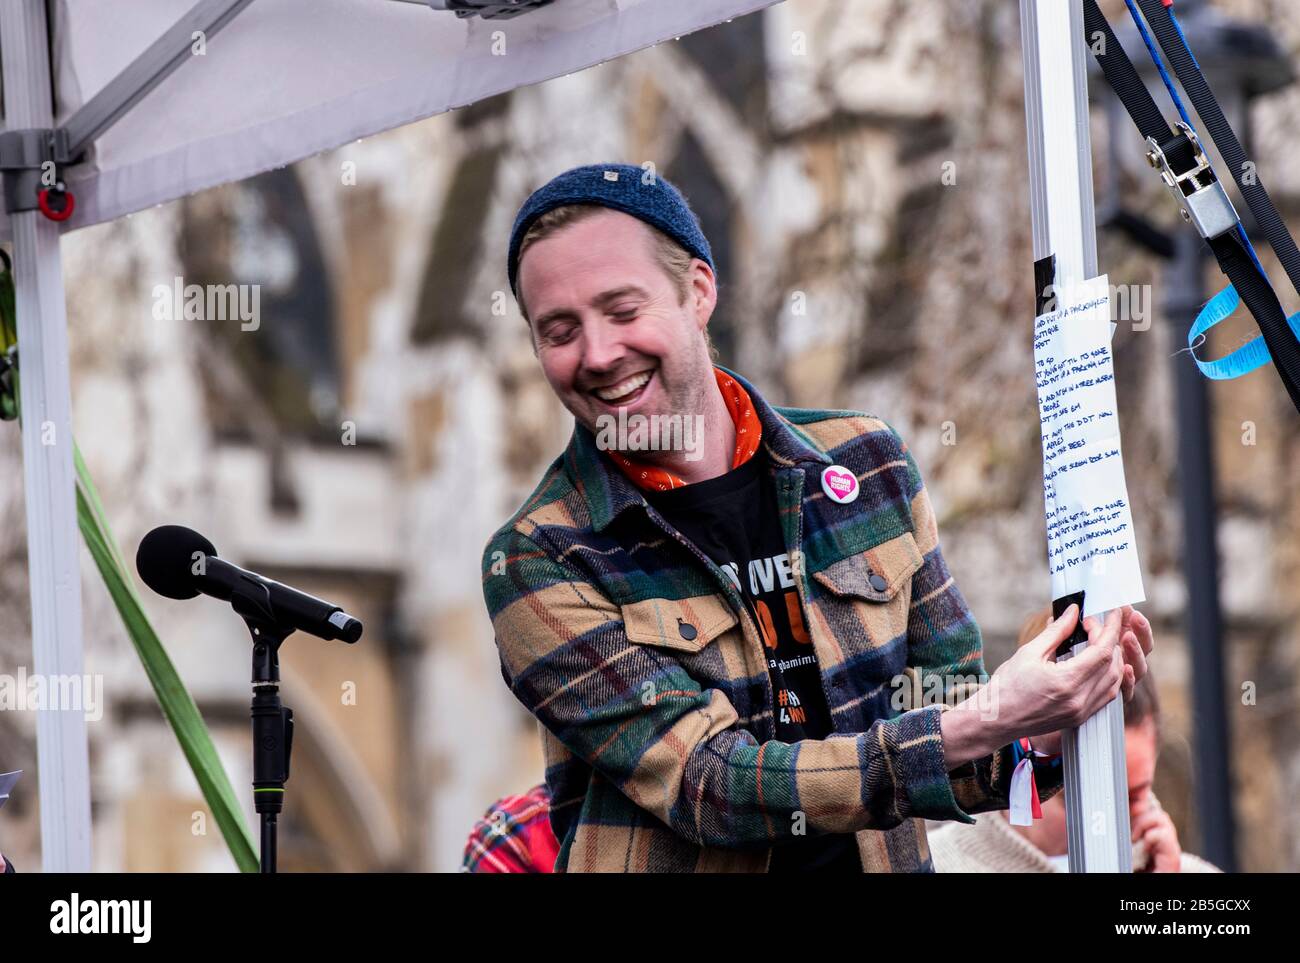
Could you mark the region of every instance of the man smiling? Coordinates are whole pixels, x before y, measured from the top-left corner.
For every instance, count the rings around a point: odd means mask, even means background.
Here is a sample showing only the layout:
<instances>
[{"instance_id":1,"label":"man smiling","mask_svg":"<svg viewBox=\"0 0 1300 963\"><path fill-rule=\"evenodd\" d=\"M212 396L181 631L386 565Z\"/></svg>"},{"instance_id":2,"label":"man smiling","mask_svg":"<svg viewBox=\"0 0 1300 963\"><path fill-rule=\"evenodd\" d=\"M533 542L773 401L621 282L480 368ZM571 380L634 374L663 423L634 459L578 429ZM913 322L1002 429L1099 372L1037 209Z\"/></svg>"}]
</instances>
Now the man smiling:
<instances>
[{"instance_id":1,"label":"man smiling","mask_svg":"<svg viewBox=\"0 0 1300 963\"><path fill-rule=\"evenodd\" d=\"M974 820L970 814L1009 806L1021 737L1036 737L1017 806L1060 789L1059 730L1080 723L1142 677L1152 642L1148 621L1130 608L1086 622L1091 646L1060 666L1051 657L1078 619L1073 607L984 682L980 631L944 563L930 501L910 453L888 423L863 413L774 407L741 375L712 363L706 328L718 300L711 248L684 198L669 182L629 165L598 165L568 170L530 196L515 220L507 267L544 376L576 423L571 441L523 505L492 537L483 555L484 590L507 685L542 725L559 871L932 871L923 819ZM610 448L598 432L607 419L633 416L698 418L702 441L697 451ZM933 691L936 677L945 698L898 712L890 700L904 682L911 692Z\"/></svg>"}]
</instances>

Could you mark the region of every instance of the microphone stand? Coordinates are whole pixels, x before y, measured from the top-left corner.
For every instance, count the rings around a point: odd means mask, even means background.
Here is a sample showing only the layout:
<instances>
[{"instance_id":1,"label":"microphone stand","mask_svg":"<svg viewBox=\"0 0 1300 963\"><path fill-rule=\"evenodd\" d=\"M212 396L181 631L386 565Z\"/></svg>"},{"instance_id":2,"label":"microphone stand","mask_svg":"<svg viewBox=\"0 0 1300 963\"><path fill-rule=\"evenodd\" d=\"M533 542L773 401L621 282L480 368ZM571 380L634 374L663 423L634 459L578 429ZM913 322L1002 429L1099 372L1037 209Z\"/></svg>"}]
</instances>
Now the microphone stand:
<instances>
[{"instance_id":1,"label":"microphone stand","mask_svg":"<svg viewBox=\"0 0 1300 963\"><path fill-rule=\"evenodd\" d=\"M240 578L232 593L231 605L248 626L253 640L251 713L253 744L253 787L255 810L261 817L261 840L260 869L261 873L276 873L278 815L283 807L285 784L289 777L293 730L292 709L282 705L279 694L279 645L295 630L275 621L268 589L264 584L252 578Z\"/></svg>"}]
</instances>

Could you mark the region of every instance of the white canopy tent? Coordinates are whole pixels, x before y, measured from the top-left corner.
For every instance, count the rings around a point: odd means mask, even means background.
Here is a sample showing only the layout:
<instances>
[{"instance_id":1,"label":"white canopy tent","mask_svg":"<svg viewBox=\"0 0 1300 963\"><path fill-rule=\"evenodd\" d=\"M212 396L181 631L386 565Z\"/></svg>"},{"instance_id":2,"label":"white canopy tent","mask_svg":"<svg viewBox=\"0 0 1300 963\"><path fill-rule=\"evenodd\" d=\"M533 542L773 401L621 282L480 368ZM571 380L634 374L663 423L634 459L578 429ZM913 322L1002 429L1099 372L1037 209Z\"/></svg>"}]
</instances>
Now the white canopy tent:
<instances>
[{"instance_id":1,"label":"white canopy tent","mask_svg":"<svg viewBox=\"0 0 1300 963\"><path fill-rule=\"evenodd\" d=\"M83 674L83 655L65 303L58 241L61 230L75 230L286 164L359 138L521 86L556 77L769 6L777 0L372 0L147 0L108 4L98 0L6 0L0 6L4 122L0 145L6 200L0 235L13 241L19 337L34 671L47 677ZM91 867L88 750L83 714L43 710L37 720L43 866L46 871L87 871ZM70 218L58 223L36 208L37 190L51 187L55 173L76 199Z\"/></svg>"}]
</instances>

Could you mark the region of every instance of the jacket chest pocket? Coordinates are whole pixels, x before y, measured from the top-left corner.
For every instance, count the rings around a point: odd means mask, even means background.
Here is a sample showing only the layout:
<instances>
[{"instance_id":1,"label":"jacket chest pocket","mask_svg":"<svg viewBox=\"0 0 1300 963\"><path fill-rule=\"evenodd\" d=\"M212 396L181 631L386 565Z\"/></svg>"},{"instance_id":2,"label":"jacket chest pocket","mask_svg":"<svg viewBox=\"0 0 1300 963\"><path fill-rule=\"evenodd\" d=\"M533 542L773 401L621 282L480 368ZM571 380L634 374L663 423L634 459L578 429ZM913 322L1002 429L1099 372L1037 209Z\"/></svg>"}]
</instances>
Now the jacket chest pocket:
<instances>
[{"instance_id":1,"label":"jacket chest pocket","mask_svg":"<svg viewBox=\"0 0 1300 963\"><path fill-rule=\"evenodd\" d=\"M652 598L620 606L628 642L664 650L664 654L676 658L701 687L723 689L743 716L747 705L753 700L752 685L746 682L760 672L766 673L765 663L755 663L749 653L738 617L722 595L709 594L681 599Z\"/></svg>"},{"instance_id":2,"label":"jacket chest pocket","mask_svg":"<svg viewBox=\"0 0 1300 963\"><path fill-rule=\"evenodd\" d=\"M672 649L687 653L699 652L738 622L736 615L724 599L716 595L704 595L680 600L653 598L621 606L625 630L629 640L636 643Z\"/></svg>"},{"instance_id":3,"label":"jacket chest pocket","mask_svg":"<svg viewBox=\"0 0 1300 963\"><path fill-rule=\"evenodd\" d=\"M911 597L911 578L925 560L911 532L906 533L849 556L815 573L812 577L823 589L815 603L843 653L845 668L854 687L860 693L875 692L878 696L906 669L908 652L908 626Z\"/></svg>"}]
</instances>

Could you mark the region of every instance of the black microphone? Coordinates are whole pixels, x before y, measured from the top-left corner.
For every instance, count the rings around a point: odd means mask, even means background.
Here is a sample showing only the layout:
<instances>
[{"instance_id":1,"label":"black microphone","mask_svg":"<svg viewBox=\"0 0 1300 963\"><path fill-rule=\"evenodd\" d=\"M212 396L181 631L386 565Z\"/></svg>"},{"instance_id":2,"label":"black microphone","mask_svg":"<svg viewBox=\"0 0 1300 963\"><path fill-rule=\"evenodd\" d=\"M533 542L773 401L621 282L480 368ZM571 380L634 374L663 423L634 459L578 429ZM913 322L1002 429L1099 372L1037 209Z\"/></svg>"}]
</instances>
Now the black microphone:
<instances>
[{"instance_id":1,"label":"black microphone","mask_svg":"<svg viewBox=\"0 0 1300 963\"><path fill-rule=\"evenodd\" d=\"M299 630L326 640L358 641L362 633L363 624L337 606L229 563L218 557L214 546L202 535L183 526L168 525L155 528L142 539L137 552L136 564L140 577L152 590L168 598L186 600L201 593L229 602L238 588L255 587L265 591L274 621L286 629Z\"/></svg>"}]
</instances>

